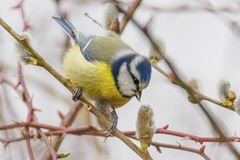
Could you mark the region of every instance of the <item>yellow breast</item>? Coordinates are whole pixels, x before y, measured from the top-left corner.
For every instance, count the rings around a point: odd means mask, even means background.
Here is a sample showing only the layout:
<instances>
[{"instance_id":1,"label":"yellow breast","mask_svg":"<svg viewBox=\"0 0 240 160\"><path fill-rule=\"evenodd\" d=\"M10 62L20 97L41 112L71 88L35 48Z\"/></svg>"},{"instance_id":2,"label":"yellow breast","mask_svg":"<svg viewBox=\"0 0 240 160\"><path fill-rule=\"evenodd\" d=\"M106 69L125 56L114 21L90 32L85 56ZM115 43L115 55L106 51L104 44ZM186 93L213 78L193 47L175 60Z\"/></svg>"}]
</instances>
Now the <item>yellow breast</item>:
<instances>
[{"instance_id":1,"label":"yellow breast","mask_svg":"<svg viewBox=\"0 0 240 160\"><path fill-rule=\"evenodd\" d=\"M128 102L131 99L123 97L118 90L115 84L111 70L110 66L108 64L100 62L94 62L92 63L87 61L83 56L78 45L74 45L68 52L64 58L63 64L63 68L65 76L76 86L74 87L79 87L83 89L83 91L84 95L85 95L92 100L99 100L107 102L111 104L115 107L120 107Z\"/></svg>"}]
</instances>

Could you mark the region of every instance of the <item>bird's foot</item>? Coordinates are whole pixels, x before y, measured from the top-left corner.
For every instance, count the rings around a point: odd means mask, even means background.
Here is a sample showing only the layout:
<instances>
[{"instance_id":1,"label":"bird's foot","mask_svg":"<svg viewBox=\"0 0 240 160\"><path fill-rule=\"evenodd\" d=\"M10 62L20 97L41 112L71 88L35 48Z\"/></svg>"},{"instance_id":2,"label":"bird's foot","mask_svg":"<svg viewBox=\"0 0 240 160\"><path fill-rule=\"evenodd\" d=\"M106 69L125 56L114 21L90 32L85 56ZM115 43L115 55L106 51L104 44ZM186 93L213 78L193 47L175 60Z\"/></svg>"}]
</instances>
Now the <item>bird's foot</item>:
<instances>
[{"instance_id":1,"label":"bird's foot","mask_svg":"<svg viewBox=\"0 0 240 160\"><path fill-rule=\"evenodd\" d=\"M77 88L77 90L73 93L72 98L72 99L74 102L78 101L82 94L82 89L81 88Z\"/></svg>"},{"instance_id":2,"label":"bird's foot","mask_svg":"<svg viewBox=\"0 0 240 160\"><path fill-rule=\"evenodd\" d=\"M111 116L111 121L112 123L110 128L109 128L107 136L112 136L115 132L117 128L118 121L118 117L114 107L112 107Z\"/></svg>"}]
</instances>

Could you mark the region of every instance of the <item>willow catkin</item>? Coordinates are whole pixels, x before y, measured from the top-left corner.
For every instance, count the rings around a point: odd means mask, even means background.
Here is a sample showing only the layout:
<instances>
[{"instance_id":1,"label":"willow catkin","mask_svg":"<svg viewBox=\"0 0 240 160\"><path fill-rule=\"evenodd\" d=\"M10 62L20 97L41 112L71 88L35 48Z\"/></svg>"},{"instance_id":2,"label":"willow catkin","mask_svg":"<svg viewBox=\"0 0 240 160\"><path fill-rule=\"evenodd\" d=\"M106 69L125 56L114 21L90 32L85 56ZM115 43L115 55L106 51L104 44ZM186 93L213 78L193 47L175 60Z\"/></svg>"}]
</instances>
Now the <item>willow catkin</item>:
<instances>
[{"instance_id":1,"label":"willow catkin","mask_svg":"<svg viewBox=\"0 0 240 160\"><path fill-rule=\"evenodd\" d=\"M152 140L152 138L155 132L155 130L153 118L153 112L152 108L148 105L142 105L139 110L138 113L136 128L137 128L136 134L138 139L139 139L141 146L145 151L150 144Z\"/></svg>"},{"instance_id":2,"label":"willow catkin","mask_svg":"<svg viewBox=\"0 0 240 160\"><path fill-rule=\"evenodd\" d=\"M218 95L221 101L223 101L228 98L229 91L231 86L229 81L223 80L222 80L218 82Z\"/></svg>"}]
</instances>

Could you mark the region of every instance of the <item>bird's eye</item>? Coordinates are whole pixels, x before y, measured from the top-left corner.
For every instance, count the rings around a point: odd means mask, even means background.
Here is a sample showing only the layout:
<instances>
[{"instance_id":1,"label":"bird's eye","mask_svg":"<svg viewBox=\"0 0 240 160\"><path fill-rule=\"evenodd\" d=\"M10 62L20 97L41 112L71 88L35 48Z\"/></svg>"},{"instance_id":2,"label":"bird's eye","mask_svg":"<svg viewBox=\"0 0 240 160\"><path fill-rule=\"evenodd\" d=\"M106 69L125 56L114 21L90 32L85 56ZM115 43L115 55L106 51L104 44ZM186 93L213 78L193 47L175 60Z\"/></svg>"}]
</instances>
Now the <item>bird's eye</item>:
<instances>
[{"instance_id":1,"label":"bird's eye","mask_svg":"<svg viewBox=\"0 0 240 160\"><path fill-rule=\"evenodd\" d=\"M139 84L139 80L137 79L133 79L134 84L137 84L135 85Z\"/></svg>"}]
</instances>

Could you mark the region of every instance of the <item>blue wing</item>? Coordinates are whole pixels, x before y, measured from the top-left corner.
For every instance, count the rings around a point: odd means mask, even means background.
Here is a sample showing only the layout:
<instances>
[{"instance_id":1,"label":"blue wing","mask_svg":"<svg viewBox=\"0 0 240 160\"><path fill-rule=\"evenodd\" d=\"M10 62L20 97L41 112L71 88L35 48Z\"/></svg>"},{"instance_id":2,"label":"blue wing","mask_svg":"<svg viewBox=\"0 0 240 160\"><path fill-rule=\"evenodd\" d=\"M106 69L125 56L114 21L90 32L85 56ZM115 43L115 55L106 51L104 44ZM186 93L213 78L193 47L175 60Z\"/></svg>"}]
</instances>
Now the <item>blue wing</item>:
<instances>
[{"instance_id":1,"label":"blue wing","mask_svg":"<svg viewBox=\"0 0 240 160\"><path fill-rule=\"evenodd\" d=\"M119 38L114 37L100 36L89 35L85 35L82 33L77 31L75 27L72 24L72 23L66 20L60 18L54 17L53 18L57 23L61 25L64 30L73 41L80 46L80 48L86 60L91 61L89 62L98 61L102 61L107 63L111 63L112 58L117 54L121 52L122 50L127 51L133 52L133 50Z\"/></svg>"}]
</instances>

